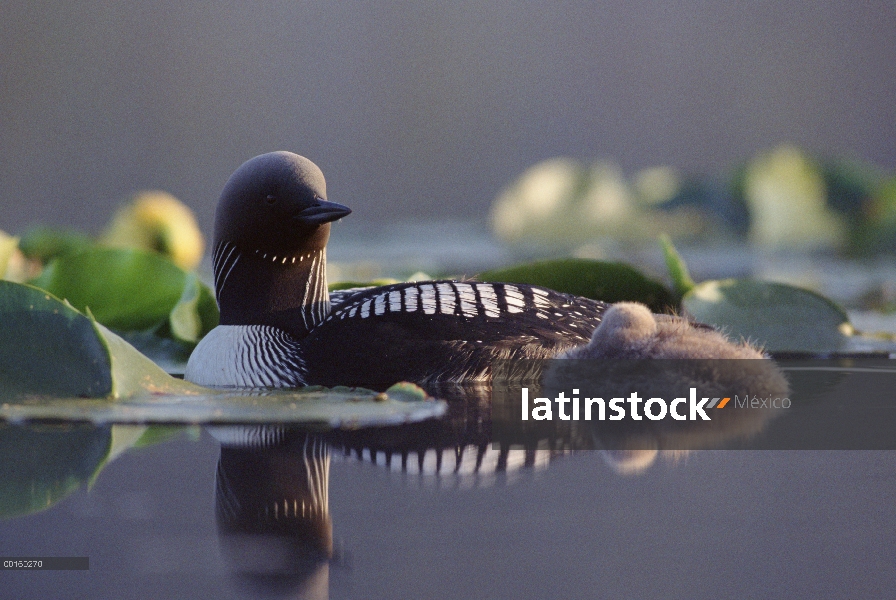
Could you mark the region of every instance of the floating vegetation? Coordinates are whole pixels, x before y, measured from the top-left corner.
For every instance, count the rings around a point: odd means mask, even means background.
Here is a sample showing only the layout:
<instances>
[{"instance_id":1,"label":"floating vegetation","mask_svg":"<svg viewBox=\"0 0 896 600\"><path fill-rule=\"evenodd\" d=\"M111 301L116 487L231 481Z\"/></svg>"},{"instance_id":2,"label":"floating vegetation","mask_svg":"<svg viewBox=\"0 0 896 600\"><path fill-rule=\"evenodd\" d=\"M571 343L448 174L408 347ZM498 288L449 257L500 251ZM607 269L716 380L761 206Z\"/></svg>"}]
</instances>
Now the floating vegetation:
<instances>
[{"instance_id":1,"label":"floating vegetation","mask_svg":"<svg viewBox=\"0 0 896 600\"><path fill-rule=\"evenodd\" d=\"M404 389L380 392L358 388L337 388L308 387L303 389L254 391L248 390L206 390L202 393L188 395L171 393L134 395L119 399L21 395L14 399L0 398L0 418L13 423L44 421L89 422L95 424L251 424L274 423L302 426L318 431L392 425L414 422L441 416L445 410L445 403L427 397L425 393L410 394Z\"/></svg>"},{"instance_id":2,"label":"floating vegetation","mask_svg":"<svg viewBox=\"0 0 896 600\"><path fill-rule=\"evenodd\" d=\"M633 301L644 303L656 312L666 312L677 307L677 301L671 291L662 284L648 277L633 267L623 263L574 258L566 258L524 264L482 272L476 278L482 281L538 285L559 291L606 302Z\"/></svg>"},{"instance_id":3,"label":"floating vegetation","mask_svg":"<svg viewBox=\"0 0 896 600\"><path fill-rule=\"evenodd\" d=\"M824 160L786 143L769 151L761 152L737 167L727 179L688 174L668 165L642 169L629 178L614 163L600 160L589 165L566 157L553 158L529 167L497 195L491 208L491 228L501 240L519 246L532 246L565 251L599 246L609 240L637 246L664 233L681 242L728 242L741 239L762 250L835 250L854 257L896 252L896 177L870 165L850 160Z\"/></svg>"}]
</instances>

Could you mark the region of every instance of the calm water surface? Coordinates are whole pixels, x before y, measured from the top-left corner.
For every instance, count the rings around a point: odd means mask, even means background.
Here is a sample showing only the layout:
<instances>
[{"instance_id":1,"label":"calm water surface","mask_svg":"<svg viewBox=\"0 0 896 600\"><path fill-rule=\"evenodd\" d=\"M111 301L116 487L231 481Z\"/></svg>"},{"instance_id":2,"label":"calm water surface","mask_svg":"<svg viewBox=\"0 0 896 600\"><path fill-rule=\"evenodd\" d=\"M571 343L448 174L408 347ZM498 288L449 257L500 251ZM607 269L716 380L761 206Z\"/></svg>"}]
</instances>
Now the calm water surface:
<instances>
[{"instance_id":1,"label":"calm water surface","mask_svg":"<svg viewBox=\"0 0 896 600\"><path fill-rule=\"evenodd\" d=\"M215 511L224 494L215 485L221 445L204 430L196 441L185 437L121 455L103 470L91 488L78 491L46 511L0 522L0 547L5 556L90 556L90 571L2 571L2 598L507 598L891 598L896 588L896 456L892 452L778 451L698 451L677 459L661 458L637 474L620 474L596 451L556 457L541 469L523 469L510 479L485 480L468 487L461 481L393 472L382 465L334 456L327 476L329 532L303 533L305 541L332 537L333 557L328 561L311 561L293 577L249 577L245 572L279 556L267 546L242 546L245 561L235 558ZM308 463L273 459L260 468L306 476Z\"/></svg>"}]
</instances>

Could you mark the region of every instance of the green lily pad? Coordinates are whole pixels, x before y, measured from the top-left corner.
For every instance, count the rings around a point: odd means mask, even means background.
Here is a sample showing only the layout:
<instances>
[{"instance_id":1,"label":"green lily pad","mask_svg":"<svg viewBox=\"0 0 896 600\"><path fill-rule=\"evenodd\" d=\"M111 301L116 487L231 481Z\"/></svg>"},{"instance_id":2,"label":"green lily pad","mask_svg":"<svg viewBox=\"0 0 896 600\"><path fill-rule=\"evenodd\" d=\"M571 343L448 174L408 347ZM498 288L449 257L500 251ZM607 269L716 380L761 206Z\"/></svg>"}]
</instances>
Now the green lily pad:
<instances>
[{"instance_id":1,"label":"green lily pad","mask_svg":"<svg viewBox=\"0 0 896 600\"><path fill-rule=\"evenodd\" d=\"M744 338L763 347L768 351L829 352L842 348L847 339L843 332L848 329L848 318L845 312L831 300L805 289L778 283L739 279L707 281L697 285L682 299L682 307L698 321L718 326L735 338Z\"/></svg>"},{"instance_id":2,"label":"green lily pad","mask_svg":"<svg viewBox=\"0 0 896 600\"><path fill-rule=\"evenodd\" d=\"M19 246L24 255L29 258L38 260L42 263L46 263L54 258L83 251L93 246L93 241L87 234L73 230L47 227L42 225L31 228L22 234Z\"/></svg>"},{"instance_id":3,"label":"green lily pad","mask_svg":"<svg viewBox=\"0 0 896 600\"><path fill-rule=\"evenodd\" d=\"M88 421L97 424L239 424L286 423L306 426L318 430L380 426L413 422L441 416L447 410L444 402L408 394L406 390L381 392L357 388L332 388L311 387L291 390L206 390L202 395L154 394L135 395L112 402L107 399L92 398L29 397L6 400L0 406L0 418L15 422L30 421Z\"/></svg>"},{"instance_id":4,"label":"green lily pad","mask_svg":"<svg viewBox=\"0 0 896 600\"><path fill-rule=\"evenodd\" d=\"M674 295L662 284L649 278L634 268L624 263L608 262L585 259L567 258L529 263L480 273L476 278L482 281L529 284L542 286L561 292L573 294L607 302L634 301L644 303L656 312L664 312L677 305Z\"/></svg>"},{"instance_id":5,"label":"green lily pad","mask_svg":"<svg viewBox=\"0 0 896 600\"><path fill-rule=\"evenodd\" d=\"M142 393L197 393L201 388L170 376L114 333L45 291L29 285L0 281L0 393L5 398L46 396L120 398Z\"/></svg>"},{"instance_id":6,"label":"green lily pad","mask_svg":"<svg viewBox=\"0 0 896 600\"><path fill-rule=\"evenodd\" d=\"M89 310L98 321L113 329L128 330L144 330L156 326L165 321L182 297L188 275L171 262L156 254L142 250L94 248L85 252L60 257L52 261L32 283L56 296L66 299L76 308L82 311Z\"/></svg>"},{"instance_id":7,"label":"green lily pad","mask_svg":"<svg viewBox=\"0 0 896 600\"><path fill-rule=\"evenodd\" d=\"M88 311L101 323L123 334L142 351L149 351L163 362L177 364L204 335L218 324L219 314L213 291L194 274L186 272L166 258L156 253L138 249L113 249L96 247L76 254L62 256L52 261L32 283L70 302L77 310ZM165 337L178 343L174 346L160 343Z\"/></svg>"},{"instance_id":8,"label":"green lily pad","mask_svg":"<svg viewBox=\"0 0 896 600\"><path fill-rule=\"evenodd\" d=\"M195 344L178 340L164 327L154 331L144 331L118 332L120 336L142 354L158 365L169 374L182 376L185 371L187 362Z\"/></svg>"},{"instance_id":9,"label":"green lily pad","mask_svg":"<svg viewBox=\"0 0 896 600\"><path fill-rule=\"evenodd\" d=\"M51 394L78 396L108 396L112 389L110 356L106 348L89 319L49 294L31 286L0 281L0 387L7 396L22 393Z\"/></svg>"}]
</instances>

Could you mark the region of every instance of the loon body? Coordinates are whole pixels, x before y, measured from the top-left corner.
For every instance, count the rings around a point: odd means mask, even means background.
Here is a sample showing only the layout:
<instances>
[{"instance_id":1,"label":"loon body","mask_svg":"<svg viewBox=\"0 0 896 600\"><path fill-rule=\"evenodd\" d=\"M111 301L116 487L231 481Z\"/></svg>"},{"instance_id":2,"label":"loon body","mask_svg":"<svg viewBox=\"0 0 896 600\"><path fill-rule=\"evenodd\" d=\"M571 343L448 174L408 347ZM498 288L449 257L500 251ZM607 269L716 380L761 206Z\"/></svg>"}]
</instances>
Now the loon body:
<instances>
[{"instance_id":1,"label":"loon body","mask_svg":"<svg viewBox=\"0 0 896 600\"><path fill-rule=\"evenodd\" d=\"M327 201L324 176L312 161L288 152L276 152L255 157L238 168L225 185L216 213L213 255L216 297L221 311L221 324L202 340L189 359L185 378L203 386L290 387L305 385L346 385L387 386L401 379L423 383L489 380L492 361L499 359L547 358L588 342L607 304L529 285L451 281L428 281L337 292L329 295L326 278L326 249L331 223L352 212L347 207Z\"/></svg>"},{"instance_id":2,"label":"loon body","mask_svg":"<svg viewBox=\"0 0 896 600\"><path fill-rule=\"evenodd\" d=\"M601 303L537 287L511 284L446 281L429 281L384 286L357 293L334 307L326 320L303 340L304 356L310 365L323 365L335 359L342 363L337 369L315 369L313 382L332 386L346 383L383 386L406 378L419 383L488 381L493 360L551 358L559 352L587 342L598 324L605 305ZM330 354L335 346L340 348L338 358Z\"/></svg>"}]
</instances>

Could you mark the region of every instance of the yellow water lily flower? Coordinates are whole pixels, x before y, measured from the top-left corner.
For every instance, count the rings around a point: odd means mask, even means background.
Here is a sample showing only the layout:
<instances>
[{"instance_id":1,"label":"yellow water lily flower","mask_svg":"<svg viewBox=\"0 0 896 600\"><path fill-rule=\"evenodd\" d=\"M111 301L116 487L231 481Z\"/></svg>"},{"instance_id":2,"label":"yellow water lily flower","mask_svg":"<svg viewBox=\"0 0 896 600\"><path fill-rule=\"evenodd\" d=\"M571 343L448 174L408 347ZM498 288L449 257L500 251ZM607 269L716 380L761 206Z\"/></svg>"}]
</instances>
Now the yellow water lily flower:
<instances>
[{"instance_id":1,"label":"yellow water lily flower","mask_svg":"<svg viewBox=\"0 0 896 600\"><path fill-rule=\"evenodd\" d=\"M179 266L187 270L195 269L204 254L204 239L200 231L192 211L174 196L162 191L153 190L139 192L133 196L130 202L120 208L101 236L100 243L115 247L131 247L154 250L168 256Z\"/></svg>"}]
</instances>

